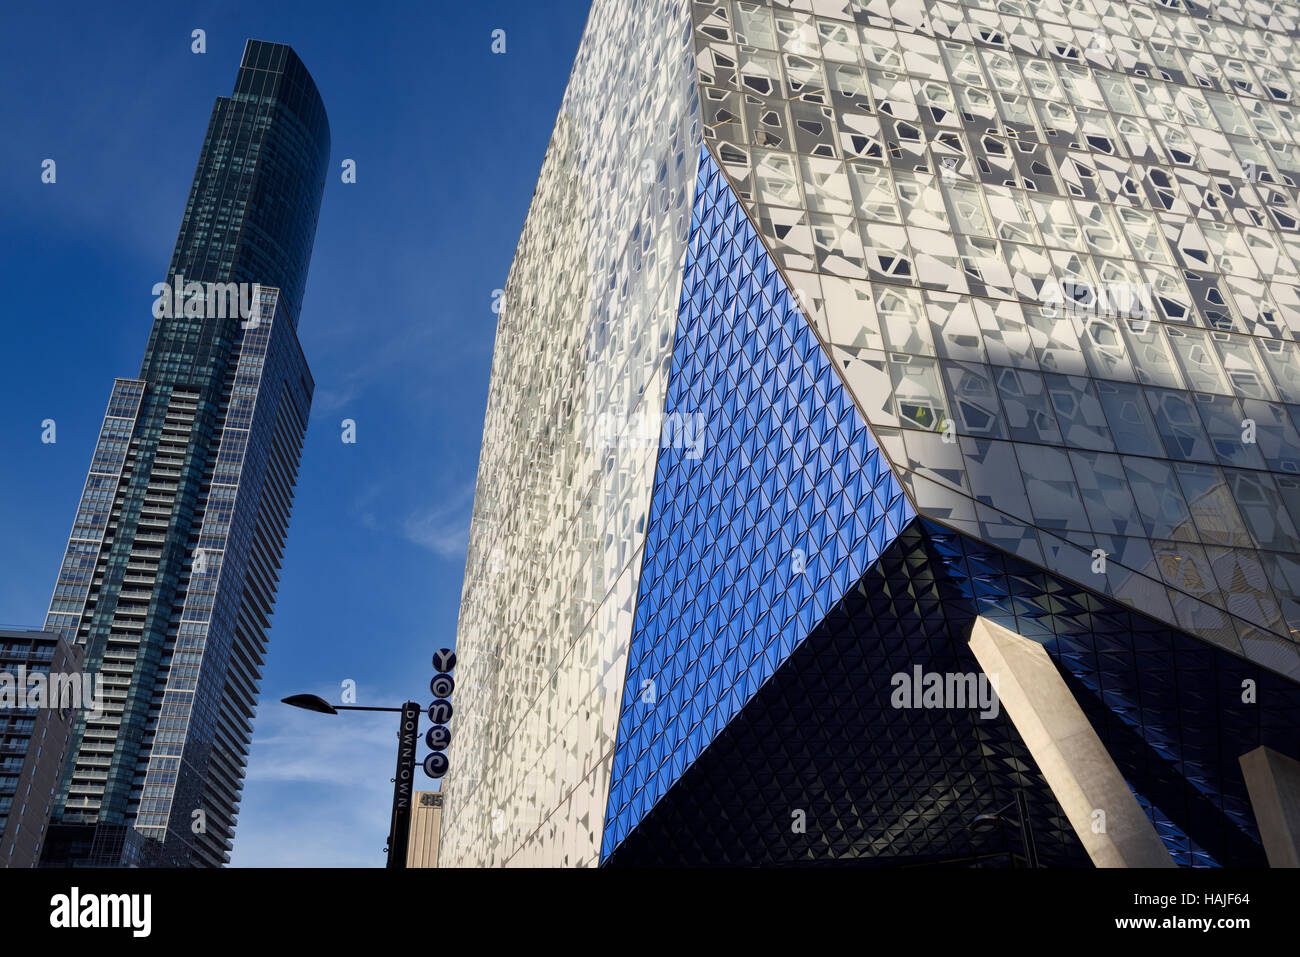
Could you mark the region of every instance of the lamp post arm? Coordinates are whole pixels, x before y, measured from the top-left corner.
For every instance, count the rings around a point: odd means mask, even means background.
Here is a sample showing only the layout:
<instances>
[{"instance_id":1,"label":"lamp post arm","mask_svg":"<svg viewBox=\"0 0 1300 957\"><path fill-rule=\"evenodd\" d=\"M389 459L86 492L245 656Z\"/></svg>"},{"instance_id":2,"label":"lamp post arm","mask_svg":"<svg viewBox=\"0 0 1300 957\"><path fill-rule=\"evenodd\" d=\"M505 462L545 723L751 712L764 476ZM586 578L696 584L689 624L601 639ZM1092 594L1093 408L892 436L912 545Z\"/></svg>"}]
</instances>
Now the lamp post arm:
<instances>
[{"instance_id":1,"label":"lamp post arm","mask_svg":"<svg viewBox=\"0 0 1300 957\"><path fill-rule=\"evenodd\" d=\"M360 711L400 713L404 710L400 707L375 707L355 706L331 705L335 710L342 711Z\"/></svg>"}]
</instances>

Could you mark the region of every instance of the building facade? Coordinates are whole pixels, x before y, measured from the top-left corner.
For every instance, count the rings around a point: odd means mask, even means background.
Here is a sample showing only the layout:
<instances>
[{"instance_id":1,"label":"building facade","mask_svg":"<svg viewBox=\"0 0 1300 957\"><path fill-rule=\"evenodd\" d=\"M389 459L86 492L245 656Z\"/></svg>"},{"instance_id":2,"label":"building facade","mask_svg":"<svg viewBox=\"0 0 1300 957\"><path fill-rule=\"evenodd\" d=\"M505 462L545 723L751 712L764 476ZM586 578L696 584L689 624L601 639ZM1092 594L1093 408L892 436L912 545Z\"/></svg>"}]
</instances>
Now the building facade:
<instances>
[{"instance_id":1,"label":"building facade","mask_svg":"<svg viewBox=\"0 0 1300 957\"><path fill-rule=\"evenodd\" d=\"M0 629L0 867L36 867L40 860L64 762L68 754L75 711L93 705L83 697L86 691L78 649L58 634L34 630Z\"/></svg>"},{"instance_id":2,"label":"building facade","mask_svg":"<svg viewBox=\"0 0 1300 957\"><path fill-rule=\"evenodd\" d=\"M59 841L48 846L44 863L220 866L229 859L278 576L314 384L296 334L329 158L329 127L322 100L306 68L287 45L248 41L231 96L216 99L166 280L155 288L154 323L139 376L114 385L45 626L77 644L105 689L106 709L100 719L77 718L74 757L67 767L55 812Z\"/></svg>"},{"instance_id":3,"label":"building facade","mask_svg":"<svg viewBox=\"0 0 1300 957\"><path fill-rule=\"evenodd\" d=\"M511 274L499 324L457 647L461 668L443 827L443 864L925 864L1007 859L1008 833L970 826L1020 806L1044 865L1261 865L1270 857L1253 805L1262 786L1243 757L1252 751L1294 760L1300 726L1300 134L1300 5L1089 0L595 2Z\"/></svg>"},{"instance_id":4,"label":"building facade","mask_svg":"<svg viewBox=\"0 0 1300 957\"><path fill-rule=\"evenodd\" d=\"M406 864L407 868L438 868L442 810L442 796L440 792L415 792L412 810Z\"/></svg>"}]
</instances>

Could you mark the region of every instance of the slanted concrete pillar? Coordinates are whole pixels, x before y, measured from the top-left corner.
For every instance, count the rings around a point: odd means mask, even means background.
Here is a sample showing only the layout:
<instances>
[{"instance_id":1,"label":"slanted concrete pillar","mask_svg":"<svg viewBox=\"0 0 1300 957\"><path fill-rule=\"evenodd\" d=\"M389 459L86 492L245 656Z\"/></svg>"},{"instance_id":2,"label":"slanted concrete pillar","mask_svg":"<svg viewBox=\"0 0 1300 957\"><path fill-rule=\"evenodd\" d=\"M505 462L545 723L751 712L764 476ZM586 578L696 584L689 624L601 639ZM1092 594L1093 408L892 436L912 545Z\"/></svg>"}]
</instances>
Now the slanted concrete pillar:
<instances>
[{"instance_id":1,"label":"slanted concrete pillar","mask_svg":"<svg viewBox=\"0 0 1300 957\"><path fill-rule=\"evenodd\" d=\"M1241 756L1239 760L1262 841L1270 867L1300 868L1300 762L1267 747L1261 746Z\"/></svg>"},{"instance_id":2,"label":"slanted concrete pillar","mask_svg":"<svg viewBox=\"0 0 1300 957\"><path fill-rule=\"evenodd\" d=\"M1043 646L981 616L974 624L969 645L983 670L994 683L1002 706L1024 741L1094 864L1099 867L1174 867L1173 860Z\"/></svg>"}]
</instances>

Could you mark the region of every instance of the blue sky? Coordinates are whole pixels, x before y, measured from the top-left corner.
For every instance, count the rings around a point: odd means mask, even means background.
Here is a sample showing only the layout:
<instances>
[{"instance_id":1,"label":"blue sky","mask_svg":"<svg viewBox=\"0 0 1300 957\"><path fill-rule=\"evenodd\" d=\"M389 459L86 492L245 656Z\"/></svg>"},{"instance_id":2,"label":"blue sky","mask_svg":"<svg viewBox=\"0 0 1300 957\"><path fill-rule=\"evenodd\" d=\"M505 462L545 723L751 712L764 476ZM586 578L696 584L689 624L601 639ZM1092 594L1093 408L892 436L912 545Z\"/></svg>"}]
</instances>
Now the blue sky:
<instances>
[{"instance_id":1,"label":"blue sky","mask_svg":"<svg viewBox=\"0 0 1300 957\"><path fill-rule=\"evenodd\" d=\"M346 715L334 718L293 711L277 702L291 692L312 691L337 701L343 681L355 680L361 705L427 701L431 652L454 638L495 328L491 297L505 280L587 14L584 0L477 3L257 3L9 4L0 16L0 223L0 274L5 292L0 386L0 624L41 625L113 379L137 375L151 323L152 288L165 274L213 100L231 91L244 41L249 37L292 44L311 71L324 97L332 127L332 160L299 332L318 386L300 474L233 864L382 866L395 750L396 716ZM342 444L339 423L357 421L358 444ZM191 54L191 30L206 30L207 54ZM340 163L356 160L357 184L340 183ZM41 444L41 422L56 420L57 443ZM57 162L57 183L41 184L41 162ZM490 51L495 29L506 30L506 54Z\"/></svg>"}]
</instances>

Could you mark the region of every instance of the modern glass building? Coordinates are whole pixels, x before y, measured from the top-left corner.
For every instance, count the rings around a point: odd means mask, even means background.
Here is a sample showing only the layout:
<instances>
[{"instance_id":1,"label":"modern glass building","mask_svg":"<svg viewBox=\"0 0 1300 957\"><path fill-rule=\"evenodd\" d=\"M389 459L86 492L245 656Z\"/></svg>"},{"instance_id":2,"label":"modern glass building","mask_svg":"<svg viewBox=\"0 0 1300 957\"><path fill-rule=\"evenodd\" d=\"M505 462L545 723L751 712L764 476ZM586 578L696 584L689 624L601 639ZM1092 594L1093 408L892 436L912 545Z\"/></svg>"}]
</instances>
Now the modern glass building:
<instances>
[{"instance_id":1,"label":"modern glass building","mask_svg":"<svg viewBox=\"0 0 1300 957\"><path fill-rule=\"evenodd\" d=\"M107 704L102 719L76 721L74 754L65 771L43 864L221 865L229 859L278 576L314 383L296 335L328 163L330 130L321 97L302 62L287 45L248 41L232 95L215 101L166 281L155 288L155 321L139 376L114 385L45 625L85 649L86 669L98 675Z\"/></svg>"},{"instance_id":2,"label":"modern glass building","mask_svg":"<svg viewBox=\"0 0 1300 957\"><path fill-rule=\"evenodd\" d=\"M1300 824L1268 812L1300 754L1300 126L1300 6L1293 3L1070 0L969 0L965 2L596 0L510 276L498 331L458 638L459 676L443 821L443 865L981 864L1241 866L1275 861Z\"/></svg>"}]
</instances>

